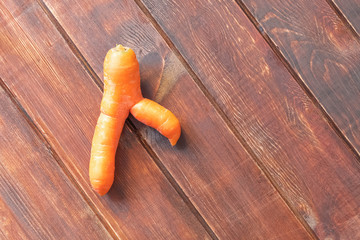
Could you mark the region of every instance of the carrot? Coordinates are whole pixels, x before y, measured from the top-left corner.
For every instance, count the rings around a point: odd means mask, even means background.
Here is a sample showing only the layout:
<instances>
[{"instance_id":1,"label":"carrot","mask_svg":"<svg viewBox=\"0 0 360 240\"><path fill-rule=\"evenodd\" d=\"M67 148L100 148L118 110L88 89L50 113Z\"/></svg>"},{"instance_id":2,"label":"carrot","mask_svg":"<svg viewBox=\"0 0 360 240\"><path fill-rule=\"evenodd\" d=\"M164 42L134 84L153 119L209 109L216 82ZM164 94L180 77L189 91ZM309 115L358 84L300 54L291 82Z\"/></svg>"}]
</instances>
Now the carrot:
<instances>
[{"instance_id":1,"label":"carrot","mask_svg":"<svg viewBox=\"0 0 360 240\"><path fill-rule=\"evenodd\" d=\"M148 99L143 98L140 87L140 79L139 66L134 50L118 45L116 47L109 50L104 61L104 94L101 103L101 112L96 125L92 142L91 155L89 170L90 181L93 188L100 196L105 195L109 190L114 180L115 158L116 151L121 133L126 119L131 112L137 120L156 129L163 135L169 139L170 143L174 146L180 137L181 131L180 123L173 113L160 105Z\"/></svg>"}]
</instances>

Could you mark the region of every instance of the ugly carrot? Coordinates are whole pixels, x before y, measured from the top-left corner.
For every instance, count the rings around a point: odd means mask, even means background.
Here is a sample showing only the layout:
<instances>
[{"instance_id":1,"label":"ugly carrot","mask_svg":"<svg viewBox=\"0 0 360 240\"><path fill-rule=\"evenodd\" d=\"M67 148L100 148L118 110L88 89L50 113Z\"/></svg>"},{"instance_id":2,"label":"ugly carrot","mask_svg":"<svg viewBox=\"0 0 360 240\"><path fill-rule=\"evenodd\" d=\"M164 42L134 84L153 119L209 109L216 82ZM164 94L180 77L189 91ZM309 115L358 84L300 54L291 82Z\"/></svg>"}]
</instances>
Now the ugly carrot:
<instances>
[{"instance_id":1,"label":"ugly carrot","mask_svg":"<svg viewBox=\"0 0 360 240\"><path fill-rule=\"evenodd\" d=\"M156 129L162 134L167 137L172 145L175 145L181 134L181 128L178 119L170 111L158 104L148 99L144 99L141 93L139 66L135 53L132 49L119 45L108 51L104 61L104 94L101 103L101 112L95 128L92 144L89 171L90 181L93 188L99 195L103 195L107 193L111 186L114 180L115 158L116 151L124 123L130 112L140 121Z\"/></svg>"}]
</instances>

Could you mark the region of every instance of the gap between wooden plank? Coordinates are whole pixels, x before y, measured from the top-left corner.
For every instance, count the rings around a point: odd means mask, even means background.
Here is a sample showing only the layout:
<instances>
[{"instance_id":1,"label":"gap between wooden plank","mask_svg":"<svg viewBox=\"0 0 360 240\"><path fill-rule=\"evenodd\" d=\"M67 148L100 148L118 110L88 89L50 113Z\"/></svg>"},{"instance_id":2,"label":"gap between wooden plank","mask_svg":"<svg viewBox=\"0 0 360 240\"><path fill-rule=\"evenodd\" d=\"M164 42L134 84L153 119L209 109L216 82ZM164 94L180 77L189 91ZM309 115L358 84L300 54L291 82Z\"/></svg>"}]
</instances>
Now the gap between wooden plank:
<instances>
[{"instance_id":1,"label":"gap between wooden plank","mask_svg":"<svg viewBox=\"0 0 360 240\"><path fill-rule=\"evenodd\" d=\"M161 36L168 45L169 47L183 65L190 75L194 81L221 117L225 122L227 126L253 159L255 163L258 167L265 175L279 194L288 207L294 215L301 223L306 230L313 239L319 239L312 229L302 217L291 205L280 188L272 178L270 174L263 165L246 141L236 129L230 119L229 119L213 97L190 66L171 40L164 31L144 5L140 0L133 0L148 18L151 23Z\"/></svg>"},{"instance_id":2,"label":"gap between wooden plank","mask_svg":"<svg viewBox=\"0 0 360 240\"><path fill-rule=\"evenodd\" d=\"M130 119L127 119L125 124L135 133L139 141L149 155L155 163L165 177L194 215L212 239L218 240L218 238L207 222L192 203L188 197L174 178L166 168L159 158L146 141L135 126ZM46 15L58 31L65 41L73 53L78 59L85 69L89 74L94 82L99 88L103 93L104 84L85 58L72 40L56 18L52 13L45 3L41 0L37 0L37 2L40 6ZM104 222L107 222L109 227L111 228L115 235L116 235L115 231L112 229L110 224L104 218ZM29 118L32 123L34 124L30 117L26 114ZM73 181L77 181L73 178L72 176ZM81 190L82 194L83 192L82 188Z\"/></svg>"},{"instance_id":3,"label":"gap between wooden plank","mask_svg":"<svg viewBox=\"0 0 360 240\"><path fill-rule=\"evenodd\" d=\"M102 215L99 210L96 206L86 194L69 171L44 135L42 134L40 130L30 116L22 106L15 96L2 79L0 76L0 85L19 111L32 129L33 129L35 133L44 144L46 148L49 153L55 160L65 175L77 190L83 199L94 213L113 239L120 239L112 228L108 222Z\"/></svg>"},{"instance_id":4,"label":"gap between wooden plank","mask_svg":"<svg viewBox=\"0 0 360 240\"><path fill-rule=\"evenodd\" d=\"M345 26L347 26L355 36L355 37L360 38L360 36L358 32L357 32L355 28L347 18L342 12L333 0L326 0L326 1L334 11L340 19L341 19Z\"/></svg>"},{"instance_id":5,"label":"gap between wooden plank","mask_svg":"<svg viewBox=\"0 0 360 240\"><path fill-rule=\"evenodd\" d=\"M305 93L313 103L320 111L322 115L325 120L338 136L344 141L346 146L353 152L357 160L360 162L360 153L356 149L351 143L349 139L342 133L340 129L335 122L316 98L310 89L302 79L291 66L290 64L283 55L277 46L265 32L258 21L255 18L244 4L239 0L235 0L240 8L250 20L255 27L258 31L263 37L275 54L284 65L288 71L304 91ZM328 0L326 1L332 1Z\"/></svg>"}]
</instances>

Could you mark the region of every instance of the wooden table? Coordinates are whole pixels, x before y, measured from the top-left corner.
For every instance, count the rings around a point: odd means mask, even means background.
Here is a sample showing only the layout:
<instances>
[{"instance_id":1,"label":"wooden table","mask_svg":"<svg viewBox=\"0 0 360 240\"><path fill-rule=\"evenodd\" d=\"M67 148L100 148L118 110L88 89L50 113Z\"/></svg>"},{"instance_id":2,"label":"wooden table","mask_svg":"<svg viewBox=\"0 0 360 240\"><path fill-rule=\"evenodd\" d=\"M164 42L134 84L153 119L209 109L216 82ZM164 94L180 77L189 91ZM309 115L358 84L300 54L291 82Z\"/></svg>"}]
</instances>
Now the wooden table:
<instances>
[{"instance_id":1,"label":"wooden table","mask_svg":"<svg viewBox=\"0 0 360 240\"><path fill-rule=\"evenodd\" d=\"M5 0L0 3L0 210L0 239L327 239L360 239L360 0L267 0L208 1L142 0L88 0L84 1L56 0ZM182 135L176 147L171 147L166 138L130 117L121 136L117 153L114 185L106 196L100 197L90 188L88 177L88 167L92 136L98 115L103 86L102 64L106 51L118 43L133 48L140 63L143 95L165 106L177 115L182 125Z\"/></svg>"}]
</instances>

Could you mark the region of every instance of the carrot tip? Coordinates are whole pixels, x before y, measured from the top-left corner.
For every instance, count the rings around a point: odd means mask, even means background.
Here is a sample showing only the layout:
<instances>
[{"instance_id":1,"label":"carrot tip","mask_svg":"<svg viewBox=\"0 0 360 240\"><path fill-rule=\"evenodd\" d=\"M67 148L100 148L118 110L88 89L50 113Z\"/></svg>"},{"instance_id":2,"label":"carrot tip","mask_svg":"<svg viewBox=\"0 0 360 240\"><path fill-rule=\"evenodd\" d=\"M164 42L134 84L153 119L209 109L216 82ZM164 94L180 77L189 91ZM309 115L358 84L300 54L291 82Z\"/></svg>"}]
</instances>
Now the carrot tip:
<instances>
[{"instance_id":1,"label":"carrot tip","mask_svg":"<svg viewBox=\"0 0 360 240\"><path fill-rule=\"evenodd\" d=\"M97 188L93 188L95 192L99 194L100 196L104 196L108 191L108 190Z\"/></svg>"},{"instance_id":2,"label":"carrot tip","mask_svg":"<svg viewBox=\"0 0 360 240\"><path fill-rule=\"evenodd\" d=\"M91 183L93 190L101 196L103 196L110 190L112 183L110 184L104 184L100 181L95 179L93 179L92 178Z\"/></svg>"},{"instance_id":3,"label":"carrot tip","mask_svg":"<svg viewBox=\"0 0 360 240\"><path fill-rule=\"evenodd\" d=\"M117 44L115 48L116 50L120 51L124 51L125 49L121 44Z\"/></svg>"},{"instance_id":4,"label":"carrot tip","mask_svg":"<svg viewBox=\"0 0 360 240\"><path fill-rule=\"evenodd\" d=\"M179 138L171 138L173 139L169 139L171 145L174 146L175 146Z\"/></svg>"}]
</instances>

